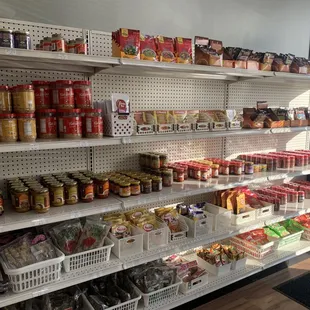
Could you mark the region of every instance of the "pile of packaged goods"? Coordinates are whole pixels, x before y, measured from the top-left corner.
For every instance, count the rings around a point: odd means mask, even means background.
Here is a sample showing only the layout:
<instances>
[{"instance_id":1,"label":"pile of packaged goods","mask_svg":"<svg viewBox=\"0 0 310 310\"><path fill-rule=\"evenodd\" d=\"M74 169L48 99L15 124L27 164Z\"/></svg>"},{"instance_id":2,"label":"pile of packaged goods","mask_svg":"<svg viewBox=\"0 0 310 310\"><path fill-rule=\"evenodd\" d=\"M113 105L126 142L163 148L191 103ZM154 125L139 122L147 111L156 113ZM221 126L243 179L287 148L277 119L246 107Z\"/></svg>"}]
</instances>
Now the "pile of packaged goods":
<instances>
[{"instance_id":1,"label":"pile of packaged goods","mask_svg":"<svg viewBox=\"0 0 310 310\"><path fill-rule=\"evenodd\" d=\"M203 247L197 250L196 249L196 253L198 258L198 263L205 267L209 272L214 274L218 274L222 266L227 266L226 271L227 273L232 269L236 269L236 262L243 260L243 267L245 266L246 260L245 252L236 248L232 245L228 245L216 243L209 247Z\"/></svg>"},{"instance_id":2,"label":"pile of packaged goods","mask_svg":"<svg viewBox=\"0 0 310 310\"><path fill-rule=\"evenodd\" d=\"M101 113L102 109L92 109L91 81L83 81L59 80L55 82L39 81L35 81L31 84L13 86L15 87L0 86L0 142L14 142L18 140L25 142L31 142L35 141L37 137L42 139L65 138L72 139L85 137L88 138L101 138L103 135L103 122Z\"/></svg>"},{"instance_id":3,"label":"pile of packaged goods","mask_svg":"<svg viewBox=\"0 0 310 310\"><path fill-rule=\"evenodd\" d=\"M71 287L44 295L42 297L38 297L27 300L14 305L7 306L1 309L6 310L39 310L43 309L54 310L61 310L65 309L70 310L79 310L86 309L86 305L84 303L82 296L82 291L77 287Z\"/></svg>"},{"instance_id":4,"label":"pile of packaged goods","mask_svg":"<svg viewBox=\"0 0 310 310\"><path fill-rule=\"evenodd\" d=\"M26 212L32 209L33 210L39 213L44 213L49 211L50 207L60 207L66 204L69 205L75 204L79 201L84 202L92 202L94 198L103 199L108 198L109 194L109 181L106 175L100 173L96 174L88 171L83 172L59 173L51 175L45 175L40 177L40 181L35 177L24 177L9 179L7 181L7 193L11 199L12 205L17 212Z\"/></svg>"},{"instance_id":5,"label":"pile of packaged goods","mask_svg":"<svg viewBox=\"0 0 310 310\"><path fill-rule=\"evenodd\" d=\"M10 48L27 49L29 49L28 50L32 48L31 39L30 35L28 31L18 30L14 31L10 29L5 28L1 28L0 31L0 47Z\"/></svg>"},{"instance_id":6,"label":"pile of packaged goods","mask_svg":"<svg viewBox=\"0 0 310 310\"><path fill-rule=\"evenodd\" d=\"M88 53L88 46L85 39L83 38L78 38L71 40L65 40L62 34L55 33L50 37L44 37L41 41L40 39L40 43L36 45L35 49L45 51L62 52L80 54L87 55Z\"/></svg>"},{"instance_id":7,"label":"pile of packaged goods","mask_svg":"<svg viewBox=\"0 0 310 310\"><path fill-rule=\"evenodd\" d=\"M120 28L120 29L112 33L112 56L116 57L154 61L189 64L192 64L192 40L190 39L179 37L175 38L165 37L160 35L156 36L145 35L141 34L139 30Z\"/></svg>"},{"instance_id":8,"label":"pile of packaged goods","mask_svg":"<svg viewBox=\"0 0 310 310\"><path fill-rule=\"evenodd\" d=\"M310 117L309 109L306 107L293 108L279 107L273 108L269 108L267 102L260 101L262 102L257 102L257 108L243 108L243 128L257 129L260 128L272 128L291 127L295 127L308 126Z\"/></svg>"},{"instance_id":9,"label":"pile of packaged goods","mask_svg":"<svg viewBox=\"0 0 310 310\"><path fill-rule=\"evenodd\" d=\"M177 269L177 276L181 279L183 283L188 283L194 280L202 277L206 275L207 275L207 273L205 269L201 268L198 264L197 260L193 259L189 259L185 256L181 256L175 254L165 259L164 261L168 267Z\"/></svg>"},{"instance_id":10,"label":"pile of packaged goods","mask_svg":"<svg viewBox=\"0 0 310 310\"><path fill-rule=\"evenodd\" d=\"M139 299L140 297L136 292L128 276L125 272L120 272L96 279L88 283L81 285L81 287L88 301L93 308L91 309L107 309L111 307L119 305L129 302L130 300Z\"/></svg>"},{"instance_id":11,"label":"pile of packaged goods","mask_svg":"<svg viewBox=\"0 0 310 310\"><path fill-rule=\"evenodd\" d=\"M54 226L50 226L46 227L47 232L52 239L54 244L66 255L70 255L79 253L99 248L103 246L105 242L105 239L111 227L111 224L107 222L101 221L100 217L94 217L88 217L83 220L77 219L68 221L58 224Z\"/></svg>"},{"instance_id":12,"label":"pile of packaged goods","mask_svg":"<svg viewBox=\"0 0 310 310\"><path fill-rule=\"evenodd\" d=\"M235 129L241 129L243 120L242 116L237 114L236 110L175 110L171 111L159 110L153 111L138 111L134 112L135 125L137 126L137 134L146 132L151 133L157 132L158 133L164 133L168 131L182 132L199 131Z\"/></svg>"}]
</instances>

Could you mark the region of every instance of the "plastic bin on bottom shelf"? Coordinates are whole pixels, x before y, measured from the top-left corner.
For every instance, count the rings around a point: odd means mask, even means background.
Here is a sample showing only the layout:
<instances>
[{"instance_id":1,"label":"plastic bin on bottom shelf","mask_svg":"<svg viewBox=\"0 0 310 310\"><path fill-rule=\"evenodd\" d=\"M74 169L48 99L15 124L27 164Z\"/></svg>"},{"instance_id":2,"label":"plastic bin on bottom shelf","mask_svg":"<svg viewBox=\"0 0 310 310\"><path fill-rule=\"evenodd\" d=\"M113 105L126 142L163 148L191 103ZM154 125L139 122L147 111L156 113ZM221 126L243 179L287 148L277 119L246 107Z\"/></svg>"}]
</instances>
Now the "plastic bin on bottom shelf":
<instances>
[{"instance_id":1,"label":"plastic bin on bottom shelf","mask_svg":"<svg viewBox=\"0 0 310 310\"><path fill-rule=\"evenodd\" d=\"M133 255L138 254L143 252L143 234L138 234L124 238L120 239L118 239L113 235L110 232L108 235L111 240L113 241L114 245L112 248L112 253L118 257L119 258L127 257Z\"/></svg>"},{"instance_id":2,"label":"plastic bin on bottom shelf","mask_svg":"<svg viewBox=\"0 0 310 310\"><path fill-rule=\"evenodd\" d=\"M181 293L186 294L188 294L197 289L203 286L208 284L208 274L206 274L198 278L194 279L189 282L183 282L181 283L179 288Z\"/></svg>"},{"instance_id":3,"label":"plastic bin on bottom shelf","mask_svg":"<svg viewBox=\"0 0 310 310\"><path fill-rule=\"evenodd\" d=\"M173 233L172 233L169 228L168 234L169 236L169 242L172 242L181 240L187 238L187 234L189 229L183 217L180 216L179 218L179 222L181 230L181 231Z\"/></svg>"},{"instance_id":4,"label":"plastic bin on bottom shelf","mask_svg":"<svg viewBox=\"0 0 310 310\"><path fill-rule=\"evenodd\" d=\"M144 249L148 250L162 246L167 245L168 243L168 233L169 229L165 223L160 219L157 218L156 220L159 228L151 231L147 232L139 227L133 226L133 230L134 234L143 234L143 243Z\"/></svg>"},{"instance_id":5,"label":"plastic bin on bottom shelf","mask_svg":"<svg viewBox=\"0 0 310 310\"><path fill-rule=\"evenodd\" d=\"M310 229L306 227L304 227L304 231L302 235L302 238L308 240L310 240Z\"/></svg>"},{"instance_id":6,"label":"plastic bin on bottom shelf","mask_svg":"<svg viewBox=\"0 0 310 310\"><path fill-rule=\"evenodd\" d=\"M138 306L138 303L141 298L141 296L139 296L135 298L126 302L121 303L115 306L110 307L108 308L104 308L107 310L136 310ZM86 296L84 294L82 295L83 301L83 310L95 310L91 304L88 300Z\"/></svg>"},{"instance_id":7,"label":"plastic bin on bottom shelf","mask_svg":"<svg viewBox=\"0 0 310 310\"><path fill-rule=\"evenodd\" d=\"M183 282L177 276L176 281L177 282L169 286L150 293L142 293L138 287L133 284L137 293L138 294L142 296L144 302L144 306L147 307L151 306L154 304L159 303L174 296L178 294L180 284Z\"/></svg>"},{"instance_id":8,"label":"plastic bin on bottom shelf","mask_svg":"<svg viewBox=\"0 0 310 310\"><path fill-rule=\"evenodd\" d=\"M230 272L231 270L231 263L221 266L218 266L218 267L209 263L203 259L198 256L197 257L197 261L199 266L212 274L218 276L224 275Z\"/></svg>"},{"instance_id":9,"label":"plastic bin on bottom shelf","mask_svg":"<svg viewBox=\"0 0 310 310\"><path fill-rule=\"evenodd\" d=\"M303 233L303 231L300 231L281 238L272 240L275 244L275 248L278 249L279 249L289 244L300 241L301 237Z\"/></svg>"},{"instance_id":10,"label":"plastic bin on bottom shelf","mask_svg":"<svg viewBox=\"0 0 310 310\"><path fill-rule=\"evenodd\" d=\"M110 257L111 249L114 245L114 244L109 238L105 238L105 245L102 247L87 251L86 251L76 254L65 256L63 263L64 268L65 272L68 272L76 270L94 265L100 264L104 262L109 261Z\"/></svg>"},{"instance_id":11,"label":"plastic bin on bottom shelf","mask_svg":"<svg viewBox=\"0 0 310 310\"><path fill-rule=\"evenodd\" d=\"M247 257L244 258L236 261L231 261L231 270L240 270L245 268L246 267Z\"/></svg>"},{"instance_id":12,"label":"plastic bin on bottom shelf","mask_svg":"<svg viewBox=\"0 0 310 310\"><path fill-rule=\"evenodd\" d=\"M9 269L4 261L0 258L1 263L4 271L8 276L10 281L10 285L14 293L18 293L57 281L60 279L62 261L64 260L65 256L61 251L56 248L56 252L59 257L48 260L32 264L21 268L15 269Z\"/></svg>"},{"instance_id":13,"label":"plastic bin on bottom shelf","mask_svg":"<svg viewBox=\"0 0 310 310\"><path fill-rule=\"evenodd\" d=\"M236 246L238 249L243 251L250 256L257 259L262 259L268 255L274 252L275 248L275 246L274 242L268 242L267 244L261 245L256 245L239 238L235 237L232 237L230 241L232 245Z\"/></svg>"}]
</instances>

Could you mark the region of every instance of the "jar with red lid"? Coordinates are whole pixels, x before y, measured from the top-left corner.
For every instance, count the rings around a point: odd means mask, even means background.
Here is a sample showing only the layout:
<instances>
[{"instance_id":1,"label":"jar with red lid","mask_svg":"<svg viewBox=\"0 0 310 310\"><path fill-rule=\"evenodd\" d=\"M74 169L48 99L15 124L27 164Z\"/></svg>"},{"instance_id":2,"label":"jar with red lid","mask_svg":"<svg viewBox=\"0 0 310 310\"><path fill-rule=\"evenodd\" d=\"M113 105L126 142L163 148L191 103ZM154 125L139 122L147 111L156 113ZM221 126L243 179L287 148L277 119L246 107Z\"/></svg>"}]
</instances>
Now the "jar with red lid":
<instances>
[{"instance_id":1,"label":"jar with red lid","mask_svg":"<svg viewBox=\"0 0 310 310\"><path fill-rule=\"evenodd\" d=\"M91 82L89 81L76 81L73 83L75 102L75 104L77 108L92 108L92 99L91 86Z\"/></svg>"},{"instance_id":2,"label":"jar with red lid","mask_svg":"<svg viewBox=\"0 0 310 310\"><path fill-rule=\"evenodd\" d=\"M184 170L184 180L187 180L188 178L188 166L184 164L181 165Z\"/></svg>"},{"instance_id":3,"label":"jar with red lid","mask_svg":"<svg viewBox=\"0 0 310 310\"><path fill-rule=\"evenodd\" d=\"M61 109L57 112L61 113L61 117L60 115L58 122L60 135L61 133L61 128L63 131L63 136L64 138L73 139L77 139L82 138L82 125L81 114L80 116L81 110L79 109ZM61 120L62 120L62 124L61 124ZM63 125L62 129L61 126L62 125Z\"/></svg>"},{"instance_id":4,"label":"jar with red lid","mask_svg":"<svg viewBox=\"0 0 310 310\"><path fill-rule=\"evenodd\" d=\"M295 156L288 156L289 158L289 168L294 168L295 166Z\"/></svg>"},{"instance_id":5,"label":"jar with red lid","mask_svg":"<svg viewBox=\"0 0 310 310\"><path fill-rule=\"evenodd\" d=\"M184 182L184 169L181 167L174 167L173 170L173 178L175 182Z\"/></svg>"},{"instance_id":6,"label":"jar with red lid","mask_svg":"<svg viewBox=\"0 0 310 310\"><path fill-rule=\"evenodd\" d=\"M0 84L0 112L6 113L10 113L12 110L12 104L10 88L7 86L1 86Z\"/></svg>"},{"instance_id":7,"label":"jar with red lid","mask_svg":"<svg viewBox=\"0 0 310 310\"><path fill-rule=\"evenodd\" d=\"M214 164L211 166L212 172L212 178L219 178L219 166L218 164Z\"/></svg>"},{"instance_id":8,"label":"jar with red lid","mask_svg":"<svg viewBox=\"0 0 310 310\"><path fill-rule=\"evenodd\" d=\"M33 85L29 84L26 85L18 85L13 88L12 89L13 104L14 112L19 113L34 113L35 111L35 99Z\"/></svg>"},{"instance_id":9,"label":"jar with red lid","mask_svg":"<svg viewBox=\"0 0 310 310\"><path fill-rule=\"evenodd\" d=\"M49 109L50 107L51 102L50 97L50 82L46 81L32 81L32 83L34 87L35 103L36 109Z\"/></svg>"},{"instance_id":10,"label":"jar with red lid","mask_svg":"<svg viewBox=\"0 0 310 310\"><path fill-rule=\"evenodd\" d=\"M85 125L85 137L88 138L102 138L103 134L103 121L101 113L103 111L100 109L84 109L83 111L85 115L84 117Z\"/></svg>"},{"instance_id":11,"label":"jar with red lid","mask_svg":"<svg viewBox=\"0 0 310 310\"><path fill-rule=\"evenodd\" d=\"M201 181L207 181L209 177L209 167L207 166L202 166L201 169Z\"/></svg>"},{"instance_id":12,"label":"jar with red lid","mask_svg":"<svg viewBox=\"0 0 310 310\"><path fill-rule=\"evenodd\" d=\"M234 174L237 175L242 175L242 169L243 163L241 162L234 162Z\"/></svg>"},{"instance_id":13,"label":"jar with red lid","mask_svg":"<svg viewBox=\"0 0 310 310\"><path fill-rule=\"evenodd\" d=\"M195 167L194 165L193 174L193 178L197 180L201 180L201 167L200 165L196 165Z\"/></svg>"},{"instance_id":14,"label":"jar with red lid","mask_svg":"<svg viewBox=\"0 0 310 310\"><path fill-rule=\"evenodd\" d=\"M80 180L79 185L79 195L82 202L92 202L94 199L94 187L93 180L87 178L85 179Z\"/></svg>"},{"instance_id":15,"label":"jar with red lid","mask_svg":"<svg viewBox=\"0 0 310 310\"><path fill-rule=\"evenodd\" d=\"M222 165L221 174L224 175L229 175L229 170L230 162L228 161L222 161Z\"/></svg>"},{"instance_id":16,"label":"jar with red lid","mask_svg":"<svg viewBox=\"0 0 310 310\"><path fill-rule=\"evenodd\" d=\"M38 132L38 137L42 139L50 139L57 138L57 124L56 113L56 109L38 109L36 113Z\"/></svg>"},{"instance_id":17,"label":"jar with red lid","mask_svg":"<svg viewBox=\"0 0 310 310\"><path fill-rule=\"evenodd\" d=\"M56 93L55 91L56 98L53 98L54 102L54 108L67 109L72 109L75 107L74 104L74 98L73 81L69 80L58 80L55 85L56 87Z\"/></svg>"},{"instance_id":18,"label":"jar with red lid","mask_svg":"<svg viewBox=\"0 0 310 310\"><path fill-rule=\"evenodd\" d=\"M52 51L61 52L65 52L66 50L66 46L65 41L61 34L60 34L54 33L56 34L52 34L51 43L51 49Z\"/></svg>"},{"instance_id":19,"label":"jar with red lid","mask_svg":"<svg viewBox=\"0 0 310 310\"><path fill-rule=\"evenodd\" d=\"M295 155L295 166L299 167L304 166L304 156L302 155Z\"/></svg>"},{"instance_id":20,"label":"jar with red lid","mask_svg":"<svg viewBox=\"0 0 310 310\"><path fill-rule=\"evenodd\" d=\"M75 41L75 53L78 54L82 54L87 55L87 43L86 43L84 38L77 38Z\"/></svg>"}]
</instances>

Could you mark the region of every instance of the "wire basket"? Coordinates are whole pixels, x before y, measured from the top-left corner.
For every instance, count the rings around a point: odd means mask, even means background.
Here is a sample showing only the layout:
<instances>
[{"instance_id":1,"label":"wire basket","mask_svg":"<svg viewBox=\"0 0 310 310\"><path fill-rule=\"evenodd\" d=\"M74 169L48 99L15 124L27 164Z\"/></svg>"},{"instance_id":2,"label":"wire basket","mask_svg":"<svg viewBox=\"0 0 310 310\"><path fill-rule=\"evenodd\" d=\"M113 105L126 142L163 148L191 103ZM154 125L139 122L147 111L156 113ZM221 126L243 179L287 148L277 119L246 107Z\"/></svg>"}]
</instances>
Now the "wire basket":
<instances>
[{"instance_id":1,"label":"wire basket","mask_svg":"<svg viewBox=\"0 0 310 310\"><path fill-rule=\"evenodd\" d=\"M142 296L144 302L144 306L147 307L151 306L155 304L160 303L164 301L173 297L178 294L180 284L183 282L177 276L176 281L177 282L169 286L150 293L142 293L139 288L134 285L134 287L138 294Z\"/></svg>"},{"instance_id":2,"label":"wire basket","mask_svg":"<svg viewBox=\"0 0 310 310\"><path fill-rule=\"evenodd\" d=\"M126 302L124 302L106 309L107 310L136 310L138 305L138 303L141 298L141 296L139 296L135 298ZM93 306L91 304L88 300L86 296L84 294L82 295L83 301L83 309L86 310L94 310Z\"/></svg>"},{"instance_id":3,"label":"wire basket","mask_svg":"<svg viewBox=\"0 0 310 310\"><path fill-rule=\"evenodd\" d=\"M109 261L110 257L111 249L114 245L114 244L110 239L106 238L105 239L105 245L102 247L76 254L65 256L63 263L64 268L65 272L68 272L76 270L95 265L100 264L104 262Z\"/></svg>"},{"instance_id":4,"label":"wire basket","mask_svg":"<svg viewBox=\"0 0 310 310\"><path fill-rule=\"evenodd\" d=\"M64 260L65 256L61 251L56 248L56 253L58 257L48 260L32 264L21 268L15 269L9 269L5 262L0 256L0 261L2 265L3 269L5 273L9 278L12 290L14 293L18 293L32 289L50 283L60 280L61 268L61 264Z\"/></svg>"}]
</instances>

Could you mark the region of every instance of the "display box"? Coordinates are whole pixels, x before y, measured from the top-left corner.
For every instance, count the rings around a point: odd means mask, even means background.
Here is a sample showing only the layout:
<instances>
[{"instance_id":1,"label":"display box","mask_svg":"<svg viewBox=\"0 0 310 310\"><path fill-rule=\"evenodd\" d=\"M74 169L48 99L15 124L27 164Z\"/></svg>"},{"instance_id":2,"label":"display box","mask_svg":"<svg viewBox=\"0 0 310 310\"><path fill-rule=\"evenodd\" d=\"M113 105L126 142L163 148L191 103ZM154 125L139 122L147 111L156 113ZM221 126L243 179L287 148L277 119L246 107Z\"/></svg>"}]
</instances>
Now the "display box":
<instances>
[{"instance_id":1,"label":"display box","mask_svg":"<svg viewBox=\"0 0 310 310\"><path fill-rule=\"evenodd\" d=\"M181 124L175 124L174 127L176 132L179 133L187 132L191 132L193 131L192 126L194 124L187 123L183 123Z\"/></svg>"},{"instance_id":2,"label":"display box","mask_svg":"<svg viewBox=\"0 0 310 310\"><path fill-rule=\"evenodd\" d=\"M259 70L259 62L254 60L248 60L246 63L246 69L251 70Z\"/></svg>"},{"instance_id":3,"label":"display box","mask_svg":"<svg viewBox=\"0 0 310 310\"><path fill-rule=\"evenodd\" d=\"M136 135L150 135L155 134L155 129L154 131L155 126L153 125L138 125L137 124L136 129L134 133Z\"/></svg>"},{"instance_id":4,"label":"display box","mask_svg":"<svg viewBox=\"0 0 310 310\"><path fill-rule=\"evenodd\" d=\"M236 67L235 66L235 61L233 60L223 60L223 67L232 68Z\"/></svg>"},{"instance_id":5,"label":"display box","mask_svg":"<svg viewBox=\"0 0 310 310\"><path fill-rule=\"evenodd\" d=\"M203 259L198 256L197 257L197 261L199 266L214 275L219 276L225 275L231 272L231 263L225 264L227 265L219 266L213 265L209 263Z\"/></svg>"},{"instance_id":6,"label":"display box","mask_svg":"<svg viewBox=\"0 0 310 310\"><path fill-rule=\"evenodd\" d=\"M208 123L196 123L195 129L193 130L198 131L210 131L210 125L212 124Z\"/></svg>"},{"instance_id":7,"label":"display box","mask_svg":"<svg viewBox=\"0 0 310 310\"><path fill-rule=\"evenodd\" d=\"M228 226L229 228L231 224L231 219L232 213L226 209L215 205L210 203L206 203L204 210L210 213L214 214L213 223L213 229L214 231L221 230L227 230Z\"/></svg>"},{"instance_id":8,"label":"display box","mask_svg":"<svg viewBox=\"0 0 310 310\"><path fill-rule=\"evenodd\" d=\"M252 208L248 207L246 207L246 212L239 214L232 214L231 217L231 224L237 226L235 225L240 225L248 223L254 221L256 218L256 210Z\"/></svg>"},{"instance_id":9,"label":"display box","mask_svg":"<svg viewBox=\"0 0 310 310\"><path fill-rule=\"evenodd\" d=\"M156 132L159 134L166 134L173 133L174 131L174 124L160 124L156 125Z\"/></svg>"},{"instance_id":10,"label":"display box","mask_svg":"<svg viewBox=\"0 0 310 310\"><path fill-rule=\"evenodd\" d=\"M210 213L204 212L206 216L206 218L195 221L185 216L182 217L185 221L189 229L188 232L188 236L192 238L195 238L199 236L212 233L213 228L214 216L214 215Z\"/></svg>"},{"instance_id":11,"label":"display box","mask_svg":"<svg viewBox=\"0 0 310 310\"><path fill-rule=\"evenodd\" d=\"M128 115L120 115L117 113L112 113L108 114L103 114L105 135L115 137L127 136L131 136L133 133L133 115L132 113Z\"/></svg>"},{"instance_id":12,"label":"display box","mask_svg":"<svg viewBox=\"0 0 310 310\"><path fill-rule=\"evenodd\" d=\"M234 68L239 69L247 69L247 62L242 60L235 60L234 67Z\"/></svg>"},{"instance_id":13,"label":"display box","mask_svg":"<svg viewBox=\"0 0 310 310\"><path fill-rule=\"evenodd\" d=\"M268 63L260 63L259 66L259 70L264 71L272 71L272 64Z\"/></svg>"}]
</instances>

